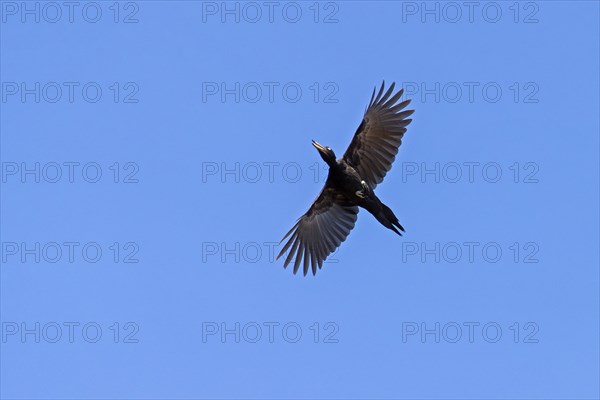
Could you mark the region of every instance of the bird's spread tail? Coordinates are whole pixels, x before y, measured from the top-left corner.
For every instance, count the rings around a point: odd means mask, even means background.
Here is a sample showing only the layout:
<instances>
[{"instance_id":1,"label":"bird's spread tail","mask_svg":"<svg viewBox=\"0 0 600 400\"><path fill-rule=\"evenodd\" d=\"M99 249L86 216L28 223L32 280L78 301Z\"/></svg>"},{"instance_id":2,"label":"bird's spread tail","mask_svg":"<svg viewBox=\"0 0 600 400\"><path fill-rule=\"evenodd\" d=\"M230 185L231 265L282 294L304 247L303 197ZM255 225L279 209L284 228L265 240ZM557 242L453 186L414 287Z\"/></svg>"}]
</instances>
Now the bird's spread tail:
<instances>
[{"instance_id":1,"label":"bird's spread tail","mask_svg":"<svg viewBox=\"0 0 600 400\"><path fill-rule=\"evenodd\" d=\"M400 224L398 219L390 208L381 202L380 203L380 208L379 212L375 216L379 222L383 224L386 227L392 230L399 235L402 236L402 232L401 234L400 231L405 232L405 230L401 224Z\"/></svg>"}]
</instances>

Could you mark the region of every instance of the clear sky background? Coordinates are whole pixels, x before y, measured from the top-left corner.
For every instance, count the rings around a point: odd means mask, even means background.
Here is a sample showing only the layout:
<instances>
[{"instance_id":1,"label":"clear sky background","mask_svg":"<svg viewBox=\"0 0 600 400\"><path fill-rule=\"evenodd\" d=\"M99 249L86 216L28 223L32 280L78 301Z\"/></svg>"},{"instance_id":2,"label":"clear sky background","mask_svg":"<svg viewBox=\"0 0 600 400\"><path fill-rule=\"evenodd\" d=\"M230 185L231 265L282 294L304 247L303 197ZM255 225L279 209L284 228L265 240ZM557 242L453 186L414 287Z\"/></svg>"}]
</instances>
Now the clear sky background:
<instances>
[{"instance_id":1,"label":"clear sky background","mask_svg":"<svg viewBox=\"0 0 600 400\"><path fill-rule=\"evenodd\" d=\"M78 2L74 4L1 1L1 291L0 396L14 399L74 398L599 398L599 210L599 7L597 1L479 2L472 3L370 2L231 3L186 1ZM310 142L312 138L342 154L360 122L374 86L384 81L405 87L415 113L394 166L376 192L394 211L407 231L401 239L362 210L352 234L314 277L295 275L273 259L274 246L316 197L325 179L324 164Z\"/></svg>"}]
</instances>

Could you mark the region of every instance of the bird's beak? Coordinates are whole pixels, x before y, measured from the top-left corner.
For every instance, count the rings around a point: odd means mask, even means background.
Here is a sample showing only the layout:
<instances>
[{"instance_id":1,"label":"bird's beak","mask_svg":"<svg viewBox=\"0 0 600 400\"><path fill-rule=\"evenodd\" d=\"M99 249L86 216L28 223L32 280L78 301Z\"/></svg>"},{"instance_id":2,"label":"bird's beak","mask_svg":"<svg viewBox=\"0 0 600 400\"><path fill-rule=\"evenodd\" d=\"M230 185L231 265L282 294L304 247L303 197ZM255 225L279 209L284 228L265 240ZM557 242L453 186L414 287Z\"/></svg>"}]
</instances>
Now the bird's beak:
<instances>
[{"instance_id":1,"label":"bird's beak","mask_svg":"<svg viewBox=\"0 0 600 400\"><path fill-rule=\"evenodd\" d=\"M321 145L317 142L314 140L312 140L312 145L320 152L325 152L325 147Z\"/></svg>"}]
</instances>

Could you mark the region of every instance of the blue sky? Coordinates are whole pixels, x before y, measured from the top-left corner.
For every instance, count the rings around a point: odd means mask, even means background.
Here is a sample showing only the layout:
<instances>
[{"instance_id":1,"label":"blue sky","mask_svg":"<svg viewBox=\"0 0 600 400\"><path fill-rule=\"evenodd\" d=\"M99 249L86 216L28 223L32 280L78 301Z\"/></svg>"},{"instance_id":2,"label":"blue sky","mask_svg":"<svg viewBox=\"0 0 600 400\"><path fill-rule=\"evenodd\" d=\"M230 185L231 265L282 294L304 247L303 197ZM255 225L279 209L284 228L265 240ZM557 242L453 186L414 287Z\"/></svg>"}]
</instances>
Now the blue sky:
<instances>
[{"instance_id":1,"label":"blue sky","mask_svg":"<svg viewBox=\"0 0 600 400\"><path fill-rule=\"evenodd\" d=\"M361 2L229 2L164 1L47 3L0 2L1 160L1 398L599 398L599 213L599 25L599 7L597 2ZM312 138L342 154L361 120L372 90L384 80L404 87L415 113L394 166L376 192L394 211L407 231L401 239L362 210L353 232L315 277L296 275L272 259L278 241L316 197L326 177L324 164L310 142Z\"/></svg>"}]
</instances>

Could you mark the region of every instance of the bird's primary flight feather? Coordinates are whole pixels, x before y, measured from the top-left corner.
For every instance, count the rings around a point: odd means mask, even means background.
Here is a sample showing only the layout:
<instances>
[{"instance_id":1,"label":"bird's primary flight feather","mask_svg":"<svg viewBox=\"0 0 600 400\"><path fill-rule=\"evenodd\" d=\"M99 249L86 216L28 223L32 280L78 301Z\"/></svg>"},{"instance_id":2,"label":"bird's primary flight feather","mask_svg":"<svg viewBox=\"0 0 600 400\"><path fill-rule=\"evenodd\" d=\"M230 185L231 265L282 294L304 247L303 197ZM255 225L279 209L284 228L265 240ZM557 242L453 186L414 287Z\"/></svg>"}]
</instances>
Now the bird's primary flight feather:
<instances>
[{"instance_id":1,"label":"bird's primary flight feather","mask_svg":"<svg viewBox=\"0 0 600 400\"><path fill-rule=\"evenodd\" d=\"M410 103L410 99L397 104L403 93L403 89L399 90L395 95L391 96L396 83L392 83L386 93L383 95L384 87L383 83L376 98L374 89L371 100L360 125L356 132L350 145L343 156L344 160L354 167L373 190L382 181L386 174L390 170L402 141L403 136L406 131L406 126L413 120L407 119L415 110L408 110L400 112Z\"/></svg>"}]
</instances>

